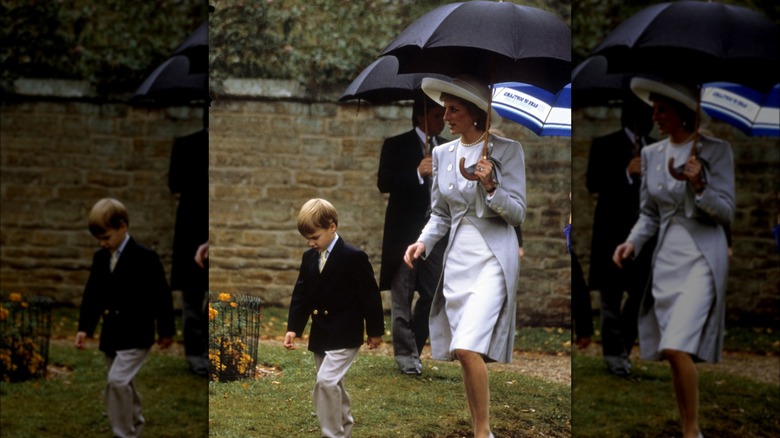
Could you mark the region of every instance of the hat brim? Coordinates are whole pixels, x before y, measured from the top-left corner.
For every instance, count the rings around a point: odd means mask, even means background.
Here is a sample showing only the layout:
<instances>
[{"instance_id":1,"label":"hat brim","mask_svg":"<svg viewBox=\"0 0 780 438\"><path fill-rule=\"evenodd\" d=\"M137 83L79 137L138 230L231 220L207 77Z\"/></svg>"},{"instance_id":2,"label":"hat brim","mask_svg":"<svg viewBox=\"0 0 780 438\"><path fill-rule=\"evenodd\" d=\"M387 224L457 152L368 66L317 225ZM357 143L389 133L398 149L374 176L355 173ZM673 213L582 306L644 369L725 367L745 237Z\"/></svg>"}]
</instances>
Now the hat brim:
<instances>
[{"instance_id":1,"label":"hat brim","mask_svg":"<svg viewBox=\"0 0 780 438\"><path fill-rule=\"evenodd\" d=\"M644 102L651 106L654 105L650 99L650 95L654 93L669 98L682 104L693 111L697 111L697 99L691 90L680 84L675 83L663 82L647 78L639 77L635 77L631 79L630 86L631 90Z\"/></svg>"},{"instance_id":2,"label":"hat brim","mask_svg":"<svg viewBox=\"0 0 780 438\"><path fill-rule=\"evenodd\" d=\"M488 105L488 101L484 98L454 83L434 78L423 78L421 87L425 94L438 104L444 106L440 95L444 93L452 95L474 104L483 111L487 113ZM495 126L501 121L501 117L495 110L491 108L491 124Z\"/></svg>"}]
</instances>

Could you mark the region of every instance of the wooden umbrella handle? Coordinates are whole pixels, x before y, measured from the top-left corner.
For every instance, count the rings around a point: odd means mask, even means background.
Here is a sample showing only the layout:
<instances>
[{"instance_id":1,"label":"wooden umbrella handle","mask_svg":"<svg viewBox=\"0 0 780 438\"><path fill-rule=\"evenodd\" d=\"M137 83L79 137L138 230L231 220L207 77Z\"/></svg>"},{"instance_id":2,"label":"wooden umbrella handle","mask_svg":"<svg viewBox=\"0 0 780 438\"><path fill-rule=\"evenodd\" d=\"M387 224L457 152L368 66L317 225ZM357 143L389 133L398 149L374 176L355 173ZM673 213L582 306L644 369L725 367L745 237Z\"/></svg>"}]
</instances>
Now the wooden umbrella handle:
<instances>
[{"instance_id":1,"label":"wooden umbrella handle","mask_svg":"<svg viewBox=\"0 0 780 438\"><path fill-rule=\"evenodd\" d=\"M699 89L696 101L695 124L692 147L690 156L696 160L697 155L697 147L699 132L701 101L701 93ZM675 179L681 181L686 181L689 179L684 174L675 172L674 159L670 157L668 161L668 169L671 176Z\"/></svg>"}]
</instances>

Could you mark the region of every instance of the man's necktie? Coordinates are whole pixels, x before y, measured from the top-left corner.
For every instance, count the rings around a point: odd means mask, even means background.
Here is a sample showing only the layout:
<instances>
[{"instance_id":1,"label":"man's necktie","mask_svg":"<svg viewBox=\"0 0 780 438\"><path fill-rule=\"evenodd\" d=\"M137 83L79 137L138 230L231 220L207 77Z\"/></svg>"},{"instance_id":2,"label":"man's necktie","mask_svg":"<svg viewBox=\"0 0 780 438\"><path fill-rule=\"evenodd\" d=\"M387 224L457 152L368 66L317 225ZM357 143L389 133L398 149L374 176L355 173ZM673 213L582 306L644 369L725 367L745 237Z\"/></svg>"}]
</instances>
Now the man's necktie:
<instances>
[{"instance_id":1,"label":"man's necktie","mask_svg":"<svg viewBox=\"0 0 780 438\"><path fill-rule=\"evenodd\" d=\"M319 270L321 273L323 269L327 259L327 250L323 250L325 251L320 252Z\"/></svg>"},{"instance_id":2,"label":"man's necktie","mask_svg":"<svg viewBox=\"0 0 780 438\"><path fill-rule=\"evenodd\" d=\"M110 269L112 273L114 269L118 260L119 255L119 251L117 250L118 251L114 251L111 253L110 264Z\"/></svg>"}]
</instances>

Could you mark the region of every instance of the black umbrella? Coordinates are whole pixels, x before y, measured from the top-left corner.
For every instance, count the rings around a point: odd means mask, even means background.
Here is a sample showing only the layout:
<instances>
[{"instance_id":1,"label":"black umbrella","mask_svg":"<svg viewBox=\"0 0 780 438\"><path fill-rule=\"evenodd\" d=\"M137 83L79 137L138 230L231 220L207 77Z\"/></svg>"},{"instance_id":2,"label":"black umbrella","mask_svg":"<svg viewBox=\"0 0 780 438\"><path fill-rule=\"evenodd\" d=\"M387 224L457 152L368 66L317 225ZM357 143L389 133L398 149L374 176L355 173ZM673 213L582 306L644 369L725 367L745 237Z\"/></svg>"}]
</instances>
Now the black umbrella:
<instances>
[{"instance_id":1,"label":"black umbrella","mask_svg":"<svg viewBox=\"0 0 780 438\"><path fill-rule=\"evenodd\" d=\"M593 50L592 55L602 55L608 60L609 72L624 72L650 74L682 82L700 84L706 82L722 81L733 82L759 89L769 89L780 76L780 30L768 18L757 12L746 8L723 4L694 1L680 1L672 3L662 3L645 8L620 24Z\"/></svg>"},{"instance_id":2,"label":"black umbrella","mask_svg":"<svg viewBox=\"0 0 780 438\"><path fill-rule=\"evenodd\" d=\"M631 75L622 73L607 73L607 60L602 56L590 56L572 70L572 104L574 108L603 105L607 105L613 102L622 101L626 93L630 93L629 84Z\"/></svg>"},{"instance_id":3,"label":"black umbrella","mask_svg":"<svg viewBox=\"0 0 780 438\"><path fill-rule=\"evenodd\" d=\"M181 102L193 100L208 100L208 76L207 72L199 73L191 73L192 67L190 60L187 56L178 55L170 58L157 67L144 81L135 92L132 99L136 101L145 99L169 102Z\"/></svg>"},{"instance_id":4,"label":"black umbrella","mask_svg":"<svg viewBox=\"0 0 780 438\"><path fill-rule=\"evenodd\" d=\"M192 73L208 73L208 20L201 25L173 52L172 56L181 55L187 56L190 60Z\"/></svg>"},{"instance_id":5,"label":"black umbrella","mask_svg":"<svg viewBox=\"0 0 780 438\"><path fill-rule=\"evenodd\" d=\"M156 68L144 81L134 93L130 100L135 102L144 101L153 101L174 104L192 101L208 100L208 21L200 26L174 51L173 55Z\"/></svg>"},{"instance_id":6,"label":"black umbrella","mask_svg":"<svg viewBox=\"0 0 780 438\"><path fill-rule=\"evenodd\" d=\"M535 8L509 3L486 1L473 1L444 5L426 14L411 24L382 51L381 55L392 55L398 57L401 73L438 73L453 77L465 73L477 76L487 83L508 82L522 82L537 86L554 93L570 82L571 32L568 26L559 18L551 13Z\"/></svg>"},{"instance_id":7,"label":"black umbrella","mask_svg":"<svg viewBox=\"0 0 780 438\"><path fill-rule=\"evenodd\" d=\"M761 90L768 90L780 76L780 29L766 17L750 9L716 3L707 3L695 1L680 1L672 3L662 3L645 8L620 24L595 48L592 54L605 56L609 73L629 73L658 76L670 80L691 84L721 81L734 82ZM676 172L674 162L670 159L668 165L671 175L679 180L685 180L684 176ZM696 148L692 148L692 157L696 155Z\"/></svg>"},{"instance_id":8,"label":"black umbrella","mask_svg":"<svg viewBox=\"0 0 780 438\"><path fill-rule=\"evenodd\" d=\"M399 59L399 73L436 73L454 77L461 74L471 74L490 84L501 82L522 82L555 93L570 82L571 30L560 18L550 13L536 8L509 3L485 1L471 1L442 6L424 15L410 25L386 47L380 55L393 55ZM460 172L466 178L473 181L478 178L467 173L461 159ZM486 135L482 150L482 158L487 158L488 140ZM491 105L489 100L488 112L488 127L490 121Z\"/></svg>"},{"instance_id":9,"label":"black umbrella","mask_svg":"<svg viewBox=\"0 0 780 438\"><path fill-rule=\"evenodd\" d=\"M375 106L403 100L411 100L418 96L422 79L426 77L433 77L443 80L451 80L448 76L424 73L398 74L398 59L392 56L383 56L374 61L357 76L344 91L339 100L341 102L358 99L367 101Z\"/></svg>"}]
</instances>

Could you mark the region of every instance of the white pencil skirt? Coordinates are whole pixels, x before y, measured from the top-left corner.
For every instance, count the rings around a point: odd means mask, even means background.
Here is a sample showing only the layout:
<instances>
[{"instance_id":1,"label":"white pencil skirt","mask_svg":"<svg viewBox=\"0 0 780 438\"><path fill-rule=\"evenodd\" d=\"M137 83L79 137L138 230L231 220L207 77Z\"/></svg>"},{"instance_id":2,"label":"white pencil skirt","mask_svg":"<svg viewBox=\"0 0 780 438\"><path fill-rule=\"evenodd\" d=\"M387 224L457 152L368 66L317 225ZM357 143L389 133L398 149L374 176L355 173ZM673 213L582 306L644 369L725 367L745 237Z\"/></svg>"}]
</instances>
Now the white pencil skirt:
<instances>
[{"instance_id":1,"label":"white pencil skirt","mask_svg":"<svg viewBox=\"0 0 780 438\"><path fill-rule=\"evenodd\" d=\"M715 285L713 276L708 264L687 230L680 224L672 220L660 248L657 253L654 267L652 292L654 300L654 311L658 322L661 335L659 350L671 349L695 354L698 350L703 328L715 299Z\"/></svg>"},{"instance_id":2,"label":"white pencil skirt","mask_svg":"<svg viewBox=\"0 0 780 438\"><path fill-rule=\"evenodd\" d=\"M445 261L443 293L446 305L446 312L452 334L452 340L449 350L452 355L456 349L472 351L485 355L488 351L493 331L506 297L506 290L504 276L500 265L477 228L465 219L457 229L452 246Z\"/></svg>"}]
</instances>

